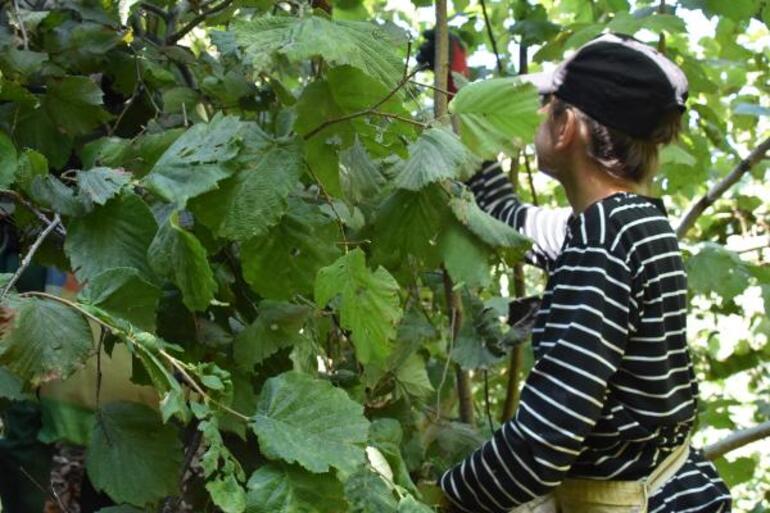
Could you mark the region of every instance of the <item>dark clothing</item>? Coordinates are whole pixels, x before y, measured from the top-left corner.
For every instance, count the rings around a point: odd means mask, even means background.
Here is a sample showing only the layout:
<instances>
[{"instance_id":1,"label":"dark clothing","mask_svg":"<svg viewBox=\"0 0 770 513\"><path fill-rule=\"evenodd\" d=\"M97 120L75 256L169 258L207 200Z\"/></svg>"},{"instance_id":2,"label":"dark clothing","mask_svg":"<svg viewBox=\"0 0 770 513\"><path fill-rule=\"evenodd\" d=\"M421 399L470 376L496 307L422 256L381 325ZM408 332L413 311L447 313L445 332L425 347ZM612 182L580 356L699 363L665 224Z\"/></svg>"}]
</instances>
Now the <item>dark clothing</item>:
<instances>
[{"instance_id":1,"label":"dark clothing","mask_svg":"<svg viewBox=\"0 0 770 513\"><path fill-rule=\"evenodd\" d=\"M523 387L517 416L503 424L490 441L441 478L441 487L462 511L501 513L548 492L568 477L613 480L636 480L647 476L675 447L685 442L695 420L697 387L686 340L687 292L686 276L677 240L659 200L622 192L596 202L576 217L567 209L543 209L518 202L506 177L495 166L475 176L469 183L480 206L492 215L514 226L536 242L527 258L550 273L532 334L535 363ZM716 512L730 510L730 494L712 466L695 451L682 469L648 501L650 513Z\"/></svg>"}]
</instances>

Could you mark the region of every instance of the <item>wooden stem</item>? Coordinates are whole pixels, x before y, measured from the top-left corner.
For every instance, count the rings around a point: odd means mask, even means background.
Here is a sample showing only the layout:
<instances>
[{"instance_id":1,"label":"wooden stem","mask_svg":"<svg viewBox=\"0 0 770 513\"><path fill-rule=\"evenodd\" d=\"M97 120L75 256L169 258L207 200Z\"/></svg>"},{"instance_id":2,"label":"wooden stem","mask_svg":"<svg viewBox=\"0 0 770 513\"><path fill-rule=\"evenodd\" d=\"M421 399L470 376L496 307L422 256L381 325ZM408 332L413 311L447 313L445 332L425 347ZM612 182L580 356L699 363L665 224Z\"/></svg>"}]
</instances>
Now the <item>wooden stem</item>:
<instances>
[{"instance_id":1,"label":"wooden stem","mask_svg":"<svg viewBox=\"0 0 770 513\"><path fill-rule=\"evenodd\" d=\"M737 164L729 174L716 184L703 196L691 205L681 222L676 231L677 236L682 239L695 223L698 217L731 187L741 179L743 175L761 160L762 160L770 149L770 138L767 138L760 144L744 159Z\"/></svg>"},{"instance_id":2,"label":"wooden stem","mask_svg":"<svg viewBox=\"0 0 770 513\"><path fill-rule=\"evenodd\" d=\"M710 460L716 459L731 451L770 436L770 420L756 426L734 432L722 440L715 443L704 448L703 452L705 457Z\"/></svg>"}]
</instances>

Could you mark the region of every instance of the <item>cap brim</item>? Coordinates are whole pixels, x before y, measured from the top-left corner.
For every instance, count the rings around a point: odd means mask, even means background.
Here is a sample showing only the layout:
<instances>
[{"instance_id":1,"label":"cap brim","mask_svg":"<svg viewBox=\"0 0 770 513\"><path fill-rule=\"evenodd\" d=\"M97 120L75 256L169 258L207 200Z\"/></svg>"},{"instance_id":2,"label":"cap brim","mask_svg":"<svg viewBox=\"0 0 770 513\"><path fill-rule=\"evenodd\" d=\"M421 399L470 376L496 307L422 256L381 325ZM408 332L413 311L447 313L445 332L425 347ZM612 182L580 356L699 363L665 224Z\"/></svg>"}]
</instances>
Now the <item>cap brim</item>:
<instances>
[{"instance_id":1,"label":"cap brim","mask_svg":"<svg viewBox=\"0 0 770 513\"><path fill-rule=\"evenodd\" d=\"M540 94L551 94L555 92L556 88L554 82L554 71L545 71L541 72L521 75L517 76L522 82L534 85Z\"/></svg>"}]
</instances>

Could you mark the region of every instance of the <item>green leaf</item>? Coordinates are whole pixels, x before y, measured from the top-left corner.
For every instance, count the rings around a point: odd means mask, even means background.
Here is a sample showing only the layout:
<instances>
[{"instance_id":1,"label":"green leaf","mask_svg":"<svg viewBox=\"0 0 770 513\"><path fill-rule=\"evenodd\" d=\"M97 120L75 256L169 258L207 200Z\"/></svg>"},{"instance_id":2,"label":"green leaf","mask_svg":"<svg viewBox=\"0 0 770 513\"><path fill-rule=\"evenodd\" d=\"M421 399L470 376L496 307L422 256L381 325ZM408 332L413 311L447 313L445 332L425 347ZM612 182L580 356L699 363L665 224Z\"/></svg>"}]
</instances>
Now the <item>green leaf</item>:
<instances>
[{"instance_id":1,"label":"green leaf","mask_svg":"<svg viewBox=\"0 0 770 513\"><path fill-rule=\"evenodd\" d=\"M338 513L347 510L347 505L343 497L343 486L331 473L323 474L313 474L297 466L277 463L268 463L253 473L248 482L247 513Z\"/></svg>"},{"instance_id":2,"label":"green leaf","mask_svg":"<svg viewBox=\"0 0 770 513\"><path fill-rule=\"evenodd\" d=\"M450 200L450 207L457 220L466 227L483 242L493 248L507 248L512 256L517 259L521 258L531 245L531 241L509 225L494 218L479 208L472 195L469 191L465 190L461 197L456 197Z\"/></svg>"},{"instance_id":3,"label":"green leaf","mask_svg":"<svg viewBox=\"0 0 770 513\"><path fill-rule=\"evenodd\" d=\"M350 504L350 513L396 513L398 504L389 486L380 475L372 471L367 466L363 466L345 481L345 496Z\"/></svg>"},{"instance_id":4,"label":"green leaf","mask_svg":"<svg viewBox=\"0 0 770 513\"><path fill-rule=\"evenodd\" d=\"M286 56L290 61L301 62L315 56L322 56L327 62L337 65L351 65L378 79L387 86L395 86L403 73L403 64L393 49L407 45L402 33L395 37L392 31L387 31L373 23L352 21L334 21L319 16L291 17L263 16L248 21L239 20L231 24L238 43L257 68L265 66L265 56L276 53Z\"/></svg>"},{"instance_id":5,"label":"green leaf","mask_svg":"<svg viewBox=\"0 0 770 513\"><path fill-rule=\"evenodd\" d=\"M167 496L176 494L182 458L182 448L175 428L170 425L163 425L157 413L148 407L137 403L119 402L106 405L97 412L86 454L86 470L95 489L104 492L117 502L130 504L141 507L158 501Z\"/></svg>"},{"instance_id":6,"label":"green leaf","mask_svg":"<svg viewBox=\"0 0 770 513\"><path fill-rule=\"evenodd\" d=\"M0 131L0 189L8 188L14 181L18 164L17 154L16 149L12 142L4 132Z\"/></svg>"},{"instance_id":7,"label":"green leaf","mask_svg":"<svg viewBox=\"0 0 770 513\"><path fill-rule=\"evenodd\" d=\"M185 306L192 311L203 311L208 307L217 290L217 284L212 270L208 261L206 250L194 234L180 227L178 219L178 213L174 212L160 227L148 249L147 254L150 266L159 275L170 279L180 289Z\"/></svg>"},{"instance_id":8,"label":"green leaf","mask_svg":"<svg viewBox=\"0 0 770 513\"><path fill-rule=\"evenodd\" d=\"M407 256L411 255L423 261L429 266L438 264L438 241L440 232L449 214L447 195L438 184L428 186L419 191L397 190L388 195L376 211L374 221L371 228L367 233L373 242L372 258L375 263L384 265L395 269L407 261Z\"/></svg>"},{"instance_id":9,"label":"green leaf","mask_svg":"<svg viewBox=\"0 0 770 513\"><path fill-rule=\"evenodd\" d=\"M48 175L49 171L48 163L44 155L34 150L27 148L19 155L18 164L18 169L16 179L18 185L21 189L29 194L31 187L34 182L36 177L44 177Z\"/></svg>"},{"instance_id":10,"label":"green leaf","mask_svg":"<svg viewBox=\"0 0 770 513\"><path fill-rule=\"evenodd\" d=\"M199 123L190 128L163 153L144 180L145 185L151 190L168 201L173 202L179 207L184 207L188 199L217 188L217 183L235 172L231 162L239 152L238 135L242 127L237 117L217 115L208 123Z\"/></svg>"},{"instance_id":11,"label":"green leaf","mask_svg":"<svg viewBox=\"0 0 770 513\"><path fill-rule=\"evenodd\" d=\"M747 457L740 457L730 462L722 456L715 461L718 473L730 488L739 484L744 483L754 478L757 462L753 458Z\"/></svg>"},{"instance_id":12,"label":"green leaf","mask_svg":"<svg viewBox=\"0 0 770 513\"><path fill-rule=\"evenodd\" d=\"M340 153L340 161L342 165L340 179L342 187L348 199L356 203L360 203L368 200L375 196L385 185L386 180L379 167L372 161L363 145L357 136L353 144L347 149Z\"/></svg>"},{"instance_id":13,"label":"green leaf","mask_svg":"<svg viewBox=\"0 0 770 513\"><path fill-rule=\"evenodd\" d=\"M246 509L246 493L233 475L230 474L223 477L215 479L206 483L206 488L210 495L215 505L224 513L243 513Z\"/></svg>"},{"instance_id":14,"label":"green leaf","mask_svg":"<svg viewBox=\"0 0 770 513\"><path fill-rule=\"evenodd\" d=\"M297 463L312 472L323 473L333 467L343 471L351 471L364 461L364 451L361 446L366 440L369 423L363 415L363 406L351 400L343 390L334 387L328 382L294 372L287 372L267 380L260 395L257 411L252 420L252 427L258 438L262 454L271 459L282 459L290 463Z\"/></svg>"},{"instance_id":15,"label":"green leaf","mask_svg":"<svg viewBox=\"0 0 770 513\"><path fill-rule=\"evenodd\" d=\"M98 307L113 315L120 317L145 330L152 332L155 328L155 320L161 291L154 285L146 281L136 269L123 267L106 270L92 277L79 296L79 300Z\"/></svg>"},{"instance_id":16,"label":"green leaf","mask_svg":"<svg viewBox=\"0 0 770 513\"><path fill-rule=\"evenodd\" d=\"M461 180L467 179L477 170L480 160L475 156L463 145L455 134L446 128L431 128L422 133L419 139L409 146L409 158L396 165L392 170L397 176L395 182L396 187L416 191L431 183L444 179L454 178Z\"/></svg>"},{"instance_id":17,"label":"green leaf","mask_svg":"<svg viewBox=\"0 0 770 513\"><path fill-rule=\"evenodd\" d=\"M315 287L315 298L318 305L324 307L334 296L341 295L340 312L340 320L343 327L352 331L352 341L355 346L358 359L362 364L384 362L392 349L391 343L396 333L397 326L402 314L398 292L399 287L395 279L382 267L373 272L367 268L364 254L360 249L356 249L338 259L335 263L320 270L317 275Z\"/></svg>"},{"instance_id":18,"label":"green leaf","mask_svg":"<svg viewBox=\"0 0 770 513\"><path fill-rule=\"evenodd\" d=\"M34 298L10 298L6 304L12 316L12 326L5 330L0 341L0 365L4 365L14 374L34 387L46 382L64 379L80 368L91 354L93 347L93 337L90 327L82 315L74 309L53 300Z\"/></svg>"},{"instance_id":19,"label":"green leaf","mask_svg":"<svg viewBox=\"0 0 770 513\"><path fill-rule=\"evenodd\" d=\"M289 299L298 293L303 294L312 293L317 272L320 268L333 262L342 253L338 242L342 240L337 223L318 208L298 199L290 199L288 211L280 221L262 236L251 239L241 246L241 253L244 277L254 291L264 297L274 299Z\"/></svg>"},{"instance_id":20,"label":"green leaf","mask_svg":"<svg viewBox=\"0 0 770 513\"><path fill-rule=\"evenodd\" d=\"M87 171L78 171L76 175L79 193L83 197L88 198L90 201L99 205L103 205L110 199L120 193L124 186L128 184L131 178L130 174L120 170L103 167L98 167Z\"/></svg>"},{"instance_id":21,"label":"green leaf","mask_svg":"<svg viewBox=\"0 0 770 513\"><path fill-rule=\"evenodd\" d=\"M660 166L664 167L670 164L679 164L691 167L697 163L697 159L683 148L680 146L675 144L671 144L662 149L659 156L660 162Z\"/></svg>"},{"instance_id":22,"label":"green leaf","mask_svg":"<svg viewBox=\"0 0 770 513\"><path fill-rule=\"evenodd\" d=\"M422 399L428 398L434 391L433 387L428 376L423 358L416 353L412 353L395 371L394 376L397 386L401 392L415 398Z\"/></svg>"},{"instance_id":23,"label":"green leaf","mask_svg":"<svg viewBox=\"0 0 770 513\"><path fill-rule=\"evenodd\" d=\"M432 513L433 509L424 504L418 502L414 497L410 496L404 496L399 502L398 506L397 513Z\"/></svg>"},{"instance_id":24,"label":"green leaf","mask_svg":"<svg viewBox=\"0 0 770 513\"><path fill-rule=\"evenodd\" d=\"M300 332L312 311L306 306L263 300L259 305L259 315L256 321L244 329L237 337L234 344L234 356L238 366L246 370L251 371L253 367L284 347L289 347L306 341L306 339Z\"/></svg>"},{"instance_id":25,"label":"green leaf","mask_svg":"<svg viewBox=\"0 0 770 513\"><path fill-rule=\"evenodd\" d=\"M23 381L9 371L7 368L0 366L0 397L14 401L19 401L27 399L27 395L23 392Z\"/></svg>"},{"instance_id":26,"label":"green leaf","mask_svg":"<svg viewBox=\"0 0 770 513\"><path fill-rule=\"evenodd\" d=\"M103 94L101 90L92 80L84 76L68 76L60 79L49 79L47 86L47 93L44 97L43 104L54 123L63 131L73 136L84 135L112 117L109 113L101 108Z\"/></svg>"},{"instance_id":27,"label":"green leaf","mask_svg":"<svg viewBox=\"0 0 770 513\"><path fill-rule=\"evenodd\" d=\"M264 133L255 126L249 133L250 143L256 145L246 158L242 157L247 167L238 171L235 175L221 182L220 188L197 199L191 204L191 208L198 218L218 235L225 238L240 241L263 235L278 222L287 209L287 199L289 192L298 186L300 177L305 169L300 142L296 139L280 140L269 139Z\"/></svg>"},{"instance_id":28,"label":"green leaf","mask_svg":"<svg viewBox=\"0 0 770 513\"><path fill-rule=\"evenodd\" d=\"M689 288L696 293L706 294L713 291L720 295L725 301L729 301L744 291L749 285L750 271L747 264L736 254L718 244L707 242L701 244L699 252L687 260L686 265Z\"/></svg>"},{"instance_id":29,"label":"green leaf","mask_svg":"<svg viewBox=\"0 0 770 513\"><path fill-rule=\"evenodd\" d=\"M464 226L457 222L452 222L441 235L439 246L446 269L455 284L463 283L467 286L473 288L487 286L491 281L489 261L491 250Z\"/></svg>"},{"instance_id":30,"label":"green leaf","mask_svg":"<svg viewBox=\"0 0 770 513\"><path fill-rule=\"evenodd\" d=\"M44 155L53 168L58 169L65 165L71 153L73 142L72 136L60 132L47 113L46 109L42 106L38 108L20 109L15 128L16 143L21 148L30 148L38 151Z\"/></svg>"},{"instance_id":31,"label":"green leaf","mask_svg":"<svg viewBox=\"0 0 770 513\"><path fill-rule=\"evenodd\" d=\"M68 236L63 247L80 282L86 281L102 271L117 267L133 267L145 276L151 276L146 256L148 248L157 230L157 224L147 205L135 194L127 194L107 202L104 206L98 207L84 217L73 220L68 228Z\"/></svg>"},{"instance_id":32,"label":"green leaf","mask_svg":"<svg viewBox=\"0 0 770 513\"><path fill-rule=\"evenodd\" d=\"M34 177L29 188L29 195L35 202L48 208L56 211L63 215L76 217L84 215L91 209L91 205L89 201L79 197L75 194L74 190L69 188L58 178L53 175L47 175L40 177Z\"/></svg>"},{"instance_id":33,"label":"green leaf","mask_svg":"<svg viewBox=\"0 0 770 513\"><path fill-rule=\"evenodd\" d=\"M127 505L121 505L119 506L113 506L101 509L96 512L98 513L146 513L146 510L137 508Z\"/></svg>"},{"instance_id":34,"label":"green leaf","mask_svg":"<svg viewBox=\"0 0 770 513\"><path fill-rule=\"evenodd\" d=\"M531 84L520 84L516 78L496 78L470 84L460 90L450 104L450 109L460 121L460 132L463 143L482 158L495 158L499 152L512 150L511 141L520 146L532 140L540 122L538 94Z\"/></svg>"}]
</instances>

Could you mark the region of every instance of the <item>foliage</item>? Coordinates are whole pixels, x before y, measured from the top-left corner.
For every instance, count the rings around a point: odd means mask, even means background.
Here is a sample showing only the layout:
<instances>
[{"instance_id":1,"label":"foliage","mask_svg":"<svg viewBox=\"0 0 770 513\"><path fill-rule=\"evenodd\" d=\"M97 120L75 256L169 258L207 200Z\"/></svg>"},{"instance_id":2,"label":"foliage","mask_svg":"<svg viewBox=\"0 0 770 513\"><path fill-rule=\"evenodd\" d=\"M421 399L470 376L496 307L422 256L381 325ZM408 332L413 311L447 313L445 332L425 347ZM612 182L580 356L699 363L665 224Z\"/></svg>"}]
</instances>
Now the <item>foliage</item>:
<instances>
[{"instance_id":1,"label":"foliage","mask_svg":"<svg viewBox=\"0 0 770 513\"><path fill-rule=\"evenodd\" d=\"M73 300L10 291L2 299L5 322L0 347L0 408L12 400L32 399L38 385L66 380L103 346L125 345L131 353L134 381L157 390L158 411L133 403L100 403L88 441L87 471L92 482L119 505L102 511L156 510L181 492L180 478L193 454L200 456L200 493L189 498L198 512L427 512L437 501L424 484L478 445L487 432L458 421L453 366L473 371L473 407L495 413L504 399L506 356L521 339L499 320L507 312L508 280L529 244L517 232L479 210L464 183L482 160L504 154L521 178L521 197L552 206L564 200L551 182L525 179L539 118L537 93L512 77L525 66L536 71L606 29L633 33L665 51L689 75L691 98L681 139L661 154L661 175L655 186L675 218L768 135L770 69L766 51L770 6L765 0L651 2L569 0L486 2L504 76L490 78L494 66L478 0L455 0L451 23L478 65L449 106L459 126L459 137L427 114L433 92L418 85L432 76L409 73L408 40L427 27L426 12L406 2L386 8L384 0L317 2L226 0L215 2L21 2L3 4L0 35L0 196L14 205L11 216L25 254L57 213L61 217L32 260L74 273L83 288ZM769 236L765 159L700 218L684 240L690 280L692 345L704 394L698 442L768 416L770 273L765 249L736 253L734 249ZM741 495L738 510L751 510L770 486L766 463L750 450L718 464ZM453 342L452 297L460 301L465 317ZM527 270L528 288L536 293L544 276ZM696 34L697 24L713 26L713 33ZM481 373L490 377L487 402Z\"/></svg>"}]
</instances>

